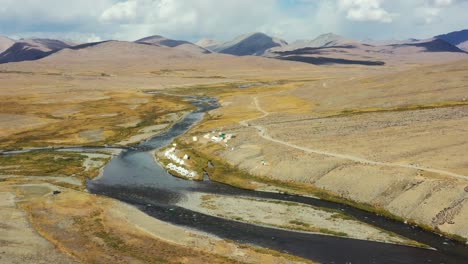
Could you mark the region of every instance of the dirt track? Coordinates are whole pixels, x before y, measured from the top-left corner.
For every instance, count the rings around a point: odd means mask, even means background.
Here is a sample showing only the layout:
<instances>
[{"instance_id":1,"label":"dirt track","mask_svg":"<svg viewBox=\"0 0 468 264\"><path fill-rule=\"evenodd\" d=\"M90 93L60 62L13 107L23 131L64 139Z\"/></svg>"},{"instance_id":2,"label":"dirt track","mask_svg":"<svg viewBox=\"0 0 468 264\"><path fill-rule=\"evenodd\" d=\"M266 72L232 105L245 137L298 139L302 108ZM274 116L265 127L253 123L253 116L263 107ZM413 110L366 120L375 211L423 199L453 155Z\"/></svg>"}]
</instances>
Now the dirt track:
<instances>
[{"instance_id":1,"label":"dirt track","mask_svg":"<svg viewBox=\"0 0 468 264\"><path fill-rule=\"evenodd\" d=\"M296 149L309 153L311 153L333 157L351 161L363 164L372 165L391 167L407 168L430 172L462 179L468 179L468 176L455 173L434 168L430 168L417 166L408 164L402 164L383 162L375 161L350 155L345 154L333 153L325 151L314 149L307 148L292 144L281 140L275 139L268 135L266 130L263 126L259 125L252 126L257 129L259 136L266 140L287 146ZM257 97L253 97L253 101L257 110L261 112L262 116L255 118L238 122L243 126L249 126L251 122L263 118L267 117L270 113L266 111L261 107Z\"/></svg>"}]
</instances>

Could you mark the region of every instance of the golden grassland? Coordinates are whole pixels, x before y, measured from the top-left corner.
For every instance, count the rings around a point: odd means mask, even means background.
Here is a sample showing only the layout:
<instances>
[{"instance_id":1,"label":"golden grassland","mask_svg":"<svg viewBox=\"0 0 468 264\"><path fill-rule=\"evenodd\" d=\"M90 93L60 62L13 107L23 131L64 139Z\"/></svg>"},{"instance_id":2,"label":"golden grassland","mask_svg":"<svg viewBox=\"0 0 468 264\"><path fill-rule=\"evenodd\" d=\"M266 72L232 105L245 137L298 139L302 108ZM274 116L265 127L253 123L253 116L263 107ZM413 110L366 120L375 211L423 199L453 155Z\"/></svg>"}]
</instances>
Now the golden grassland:
<instances>
[{"instance_id":1,"label":"golden grassland","mask_svg":"<svg viewBox=\"0 0 468 264\"><path fill-rule=\"evenodd\" d=\"M193 233L183 229L154 219L133 207L111 199L79 191L62 188L62 193L58 195L51 195L51 187L43 184L30 184L26 186L17 186L9 187L0 182L0 192L13 191L20 200L17 204L18 208L26 212L30 223L39 234L50 242L60 251L83 263L273 263L314 263L301 258L248 245L245 245L210 237L200 233ZM23 245L9 245L20 249L19 254L22 254Z\"/></svg>"},{"instance_id":2,"label":"golden grassland","mask_svg":"<svg viewBox=\"0 0 468 264\"><path fill-rule=\"evenodd\" d=\"M334 112L325 112L326 117L341 117L355 115L371 113L399 112L406 111L410 111L431 109L448 108L468 106L468 101L444 101L440 102L423 104L411 104L398 106L394 107L380 108L376 107L347 109Z\"/></svg>"},{"instance_id":3,"label":"golden grassland","mask_svg":"<svg viewBox=\"0 0 468 264\"><path fill-rule=\"evenodd\" d=\"M0 173L8 175L16 175L31 176L36 175L47 176L51 175L64 176L71 176L83 172L83 162L86 156L72 152L64 152L42 151L40 152L23 153L15 155L4 155L0 156Z\"/></svg>"},{"instance_id":4,"label":"golden grassland","mask_svg":"<svg viewBox=\"0 0 468 264\"><path fill-rule=\"evenodd\" d=\"M124 262L130 260L143 263L236 263L240 262L223 256L235 256L221 248L218 255L166 242L155 237L150 237L109 217L107 213L108 208L99 205L101 198L81 192L63 195L71 190L83 191L85 179L97 176L101 167L85 168L84 163L88 157L83 153L46 151L25 153L12 156L0 156L0 174L7 177L2 179L0 185L14 188L20 192L29 192L23 184L32 185L52 184L53 188L64 190L55 203L50 204L50 197L22 203L22 208L30 213L30 222L40 234L62 251L81 261L89 263L104 261L109 262ZM44 120L49 123L33 128L21 127L6 136L0 138L0 149L17 149L31 147L115 144L136 134L145 127L161 124L170 124L174 122L173 114L193 110L192 106L179 97L162 94L152 95L135 90L101 90L95 93L85 93L81 98L74 98L64 92L32 94L28 92L1 96L4 103L0 107L0 113L7 115L35 117ZM313 263L303 259L273 251L246 245L236 245L250 253L245 256L260 255L260 260L273 261L282 260L305 263ZM57 179L66 177L79 179L82 185L75 185ZM219 89L229 94L231 88ZM252 94L248 89L240 90L247 94ZM104 165L108 160L99 160ZM230 83L223 86L238 85ZM215 88L214 93L219 93Z\"/></svg>"},{"instance_id":5,"label":"golden grassland","mask_svg":"<svg viewBox=\"0 0 468 264\"><path fill-rule=\"evenodd\" d=\"M102 98L80 102L61 101L47 102L47 98L30 96L5 96L0 107L0 113L33 116L54 121L46 125L30 130L19 132L0 138L0 148L7 149L16 149L24 147L35 147L61 145L93 145L114 144L130 137L135 134L144 127L168 122L166 116L174 113L191 110L191 106L173 97L161 95L147 95L140 92L106 92Z\"/></svg>"},{"instance_id":6,"label":"golden grassland","mask_svg":"<svg viewBox=\"0 0 468 264\"><path fill-rule=\"evenodd\" d=\"M282 79L278 80L270 79L255 79L246 83L242 82L236 83L226 83L218 85L198 85L196 86L171 90L175 93L184 94L192 94L196 95L216 97L220 103L222 110L214 110L207 113L207 117L200 124L196 126L195 130L200 131L208 131L212 129L235 125L244 120L255 118L261 115L252 103L252 98L257 95L267 102L267 109L275 112L296 113L310 113L314 107L311 103L296 97L289 96L288 93L307 84L314 83L321 79L296 79L286 80ZM239 88L241 85L252 84L259 84L248 88ZM267 97L261 97L267 95Z\"/></svg>"},{"instance_id":7,"label":"golden grassland","mask_svg":"<svg viewBox=\"0 0 468 264\"><path fill-rule=\"evenodd\" d=\"M98 176L102 167L110 160L110 155L105 153L101 153L96 157L89 157L83 153L60 151L42 151L34 152L11 155L0 155L0 176L4 176L3 183L13 184L49 182L56 185L77 190L85 190L85 183L87 179L92 179ZM72 178L77 180L77 184L72 184L66 181L60 181L61 177L68 178ZM84 163L89 162L88 168Z\"/></svg>"},{"instance_id":8,"label":"golden grassland","mask_svg":"<svg viewBox=\"0 0 468 264\"><path fill-rule=\"evenodd\" d=\"M267 186L282 192L304 195L314 195L324 199L346 204L402 221L402 217L396 216L377 204L356 202L312 185L260 176L255 176L241 170L218 157L220 146L215 144L189 144L192 133L198 134L215 129L237 125L241 121L262 116L252 103L252 96L261 97L262 107L272 113L294 115L350 115L373 112L410 111L419 109L451 107L466 105L462 98L466 81L465 72L445 66L454 73L455 78L444 83L446 89L424 89L433 85L437 76L444 80L448 80L442 70L428 75L426 71L414 70L413 75L402 79L398 74L381 77L361 78L361 68L353 69L343 77L330 70L311 74L309 78L245 78L212 72L199 76L190 69L181 70L149 69L126 78L97 72L80 76L67 76L62 72L50 72L43 75L9 72L1 74L0 78L18 77L17 93L3 92L0 114L35 117L49 123L33 128L18 129L0 139L0 149L70 145L92 145L115 144L136 134L144 127L169 122L167 115L192 110L191 106L178 97L142 94L142 90L150 90L160 81L159 88L173 87L167 93L212 96L217 97L222 106L206 115L204 120L185 136L176 141L191 157L191 167L200 172L207 171L212 180L242 188L251 189ZM117 222L107 214L108 205L94 206L102 199L81 192L75 196L62 196L58 203L48 204L45 198L23 204L23 208L30 213L31 222L38 232L62 250L85 262L122 262L130 259L136 262L152 263L169 262L192 263L229 263L234 261L215 255L176 245L142 235L134 229L127 228L128 223ZM15 162L25 163L22 175L80 175L92 178L95 172L83 172L83 166L78 164L81 157L66 153L62 154L45 153L44 155L29 154L19 157L17 161L0 159L5 173L11 173ZM412 94L411 86L404 84L413 77L423 80L418 86L424 92ZM6 180L5 185L45 182L43 180ZM322 82L330 82L327 87L332 87L336 78L339 89L325 89ZM79 90L69 94L59 90L67 87ZM101 85L106 88L94 93L90 90ZM261 83L244 89L239 86L252 83ZM22 88L34 83L34 88L23 92ZM76 188L65 183L52 182L63 187ZM258 249L272 255L280 253ZM360 77L353 81L347 79L355 75ZM214 164L213 169L207 166L208 160ZM302 223L290 223L300 229ZM85 97L78 98L82 88ZM249 76L256 76L256 71L250 71ZM28 81L19 80L24 77L32 79ZM430 226L421 226L433 231ZM349 71L341 68L340 73Z\"/></svg>"},{"instance_id":9,"label":"golden grassland","mask_svg":"<svg viewBox=\"0 0 468 264\"><path fill-rule=\"evenodd\" d=\"M105 209L112 205L107 201L99 200L94 196L83 194L65 194L68 199L61 199L50 204L41 199L22 204L22 207L30 213L31 221L38 232L45 237L63 251L86 263L125 263L130 262L147 263L240 263L235 260L173 244L145 235L137 230L125 226L126 222L109 216Z\"/></svg>"}]
</instances>

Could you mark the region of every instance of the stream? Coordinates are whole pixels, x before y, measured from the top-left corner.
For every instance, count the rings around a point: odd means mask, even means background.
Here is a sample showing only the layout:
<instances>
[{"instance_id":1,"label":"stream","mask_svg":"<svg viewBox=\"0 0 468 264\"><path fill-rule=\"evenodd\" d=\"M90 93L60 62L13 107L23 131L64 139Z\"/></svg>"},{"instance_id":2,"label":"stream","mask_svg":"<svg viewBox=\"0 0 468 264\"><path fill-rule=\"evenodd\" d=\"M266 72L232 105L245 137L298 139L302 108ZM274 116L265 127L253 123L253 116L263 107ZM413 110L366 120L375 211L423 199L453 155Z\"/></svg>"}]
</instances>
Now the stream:
<instances>
[{"instance_id":1,"label":"stream","mask_svg":"<svg viewBox=\"0 0 468 264\"><path fill-rule=\"evenodd\" d=\"M219 237L242 243L255 245L313 260L322 263L468 263L468 247L430 232L348 206L319 199L299 196L244 190L207 180L199 182L183 180L172 176L153 159L152 152L170 144L173 139L183 134L203 118L204 113L218 107L216 100L211 98L190 98L197 110L189 114L167 131L136 146L126 149L107 164L101 177L87 182L87 188L89 192L114 198L132 205L149 215L163 221L212 234ZM226 195L241 196L297 202L327 208L340 210L361 221L431 246L434 250L368 241L276 229L239 222L203 214L176 206L177 202L188 194L196 192Z\"/></svg>"}]
</instances>

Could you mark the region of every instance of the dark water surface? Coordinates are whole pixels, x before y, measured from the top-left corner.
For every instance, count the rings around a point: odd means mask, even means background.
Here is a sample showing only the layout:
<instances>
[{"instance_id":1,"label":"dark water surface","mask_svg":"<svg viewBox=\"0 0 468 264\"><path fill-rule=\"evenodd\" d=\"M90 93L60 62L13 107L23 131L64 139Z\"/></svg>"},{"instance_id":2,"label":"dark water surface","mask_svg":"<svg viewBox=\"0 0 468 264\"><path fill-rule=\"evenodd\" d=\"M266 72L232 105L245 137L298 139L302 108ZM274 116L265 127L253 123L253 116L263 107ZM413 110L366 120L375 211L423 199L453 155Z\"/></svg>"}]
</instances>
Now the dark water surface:
<instances>
[{"instance_id":1,"label":"dark water surface","mask_svg":"<svg viewBox=\"0 0 468 264\"><path fill-rule=\"evenodd\" d=\"M167 145L176 137L181 135L202 118L203 113L217 107L216 100L208 98L196 99L193 103L198 109L173 126L170 130L154 138L128 150L111 160L104 170L102 177L88 182L87 187L90 192L114 198L133 205L149 215L164 221L213 234L223 238L264 247L310 259L323 263L468 263L468 247L420 229L344 205L313 198L243 190L210 181L197 182L184 180L173 177L155 162L150 152ZM185 194L199 192L227 195L256 197L298 202L333 209L338 209L362 221L431 246L437 250L431 250L374 242L281 230L232 221L188 210L175 205L180 199L184 199Z\"/></svg>"}]
</instances>

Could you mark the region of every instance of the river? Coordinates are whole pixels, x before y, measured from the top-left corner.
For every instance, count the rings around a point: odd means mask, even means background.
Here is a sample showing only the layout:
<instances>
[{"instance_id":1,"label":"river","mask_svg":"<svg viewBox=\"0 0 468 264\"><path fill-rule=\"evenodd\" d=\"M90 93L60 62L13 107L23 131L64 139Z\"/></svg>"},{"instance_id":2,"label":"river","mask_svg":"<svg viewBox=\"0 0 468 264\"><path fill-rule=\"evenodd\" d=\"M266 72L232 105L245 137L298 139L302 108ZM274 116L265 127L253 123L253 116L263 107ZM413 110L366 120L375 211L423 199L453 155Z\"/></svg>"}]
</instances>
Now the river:
<instances>
[{"instance_id":1,"label":"river","mask_svg":"<svg viewBox=\"0 0 468 264\"><path fill-rule=\"evenodd\" d=\"M104 169L102 176L87 183L88 191L117 199L135 206L147 214L163 221L209 233L222 238L259 246L302 257L323 263L468 263L468 247L427 231L344 205L313 198L288 195L244 190L207 180L202 182L188 181L171 176L152 158L152 151L167 146L174 138L183 134L202 118L204 113L217 107L216 100L209 98L192 98L192 102L198 109L188 115L167 131L147 141L123 151L120 155L113 158ZM177 202L193 192L199 192L238 196L246 196L291 201L327 208L338 209L362 221L428 245L437 250L425 249L338 237L282 230L243 223L207 215L176 206Z\"/></svg>"}]
</instances>

